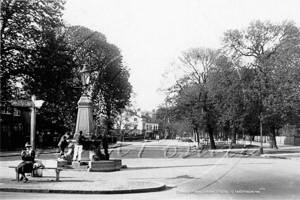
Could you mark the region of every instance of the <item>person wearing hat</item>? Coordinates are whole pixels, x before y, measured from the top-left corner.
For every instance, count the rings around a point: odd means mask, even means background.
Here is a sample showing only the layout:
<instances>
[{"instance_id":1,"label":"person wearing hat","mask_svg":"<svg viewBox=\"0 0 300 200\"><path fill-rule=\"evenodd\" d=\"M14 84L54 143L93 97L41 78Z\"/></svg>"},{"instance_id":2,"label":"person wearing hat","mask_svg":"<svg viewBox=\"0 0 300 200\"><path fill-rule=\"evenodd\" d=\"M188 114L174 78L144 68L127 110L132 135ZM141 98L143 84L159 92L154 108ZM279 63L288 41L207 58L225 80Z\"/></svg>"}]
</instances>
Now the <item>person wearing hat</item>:
<instances>
[{"instance_id":1,"label":"person wearing hat","mask_svg":"<svg viewBox=\"0 0 300 200\"><path fill-rule=\"evenodd\" d=\"M35 152L32 148L32 146L31 144L27 142L25 145L26 150L22 150L21 154L22 162L18 165L17 170L18 173L21 174L21 178L20 181L24 180L24 184L25 183L29 180L28 179L25 175L25 173L31 173L33 169L33 165L35 157Z\"/></svg>"}]
</instances>

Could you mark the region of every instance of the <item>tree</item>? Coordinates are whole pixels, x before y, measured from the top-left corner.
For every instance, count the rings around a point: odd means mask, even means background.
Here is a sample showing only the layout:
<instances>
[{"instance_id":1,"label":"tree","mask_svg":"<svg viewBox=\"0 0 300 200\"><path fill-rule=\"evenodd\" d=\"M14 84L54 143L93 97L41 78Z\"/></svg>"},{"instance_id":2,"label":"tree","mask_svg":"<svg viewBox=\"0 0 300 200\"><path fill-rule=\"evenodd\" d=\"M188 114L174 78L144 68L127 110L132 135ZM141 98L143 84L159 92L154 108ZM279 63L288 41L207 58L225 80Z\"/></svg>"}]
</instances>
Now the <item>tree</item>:
<instances>
[{"instance_id":1,"label":"tree","mask_svg":"<svg viewBox=\"0 0 300 200\"><path fill-rule=\"evenodd\" d=\"M41 111L44 120L43 124L54 129L67 129L71 130L75 125L77 111L76 113L77 102L80 97L80 91L78 88L81 84L77 78L78 75L74 69L76 69L76 65L73 61L73 57L68 53L72 50L67 47L66 41L63 35L59 35L56 31L48 34L46 44L38 49L37 53L33 56L36 66L32 72L33 76L24 78L23 88L33 94L37 94L39 98L44 100L45 104Z\"/></svg>"},{"instance_id":2,"label":"tree","mask_svg":"<svg viewBox=\"0 0 300 200\"><path fill-rule=\"evenodd\" d=\"M16 82L22 81L26 77L31 77L35 75L33 72L36 65L36 60L32 57L38 52L38 48L44 46L48 38L48 33L52 32L56 29L62 27L62 20L61 20L63 5L63 1L59 0L53 1L26 1L2 0L1 3L1 79L1 88L2 86L1 95L2 99L10 99L15 95L14 92L16 87Z\"/></svg>"},{"instance_id":3,"label":"tree","mask_svg":"<svg viewBox=\"0 0 300 200\"><path fill-rule=\"evenodd\" d=\"M92 72L90 95L98 114L97 119L100 123L100 113L106 117L107 121L112 122L117 115L121 113L124 108L129 104L132 88L128 80L130 75L128 70L122 61L122 56L120 50L115 45L108 43L105 36L100 33L81 26L76 26L67 28L66 34L70 45L73 50L74 59L78 66L88 65ZM107 129L111 129L113 124L107 124ZM77 67L77 71L80 71L81 67Z\"/></svg>"},{"instance_id":4,"label":"tree","mask_svg":"<svg viewBox=\"0 0 300 200\"><path fill-rule=\"evenodd\" d=\"M22 98L29 99L32 94L36 95L39 99L43 99L45 102L42 108L39 112L43 117L40 123L44 126L40 128L51 128L62 131L66 128L70 129L74 125L76 114L76 101L78 98L78 90L74 89L79 83L74 78L75 74L73 69L75 65L63 33L64 25L61 18L64 2L60 0L52 1L26 1L4 0L1 3L1 42L1 96L2 100L9 100L15 98ZM23 97L15 93L20 90Z\"/></svg>"},{"instance_id":5,"label":"tree","mask_svg":"<svg viewBox=\"0 0 300 200\"><path fill-rule=\"evenodd\" d=\"M262 124L268 125L272 130L272 140L275 148L278 148L276 144L275 130L282 127L287 118L287 115L293 113L291 109L298 105L297 95L299 98L299 76L296 74L299 73L299 63L300 33L299 28L295 26L293 22L284 22L280 24L273 24L269 22L253 21L247 29L241 31L237 30L230 30L225 33L224 41L226 50L231 53L234 57L242 58L249 63L248 67L254 71L254 79L252 83L251 94L252 98L259 103L259 116L261 131L262 136Z\"/></svg>"},{"instance_id":6,"label":"tree","mask_svg":"<svg viewBox=\"0 0 300 200\"><path fill-rule=\"evenodd\" d=\"M131 94L132 88L128 80L129 74L126 69L118 68L115 66L110 66L106 68L105 72L102 77L97 80L99 80L98 85L100 86L98 92L94 91L94 102L102 107L105 114L108 119L116 118L129 103ZM109 130L113 127L108 127Z\"/></svg>"},{"instance_id":7,"label":"tree","mask_svg":"<svg viewBox=\"0 0 300 200\"><path fill-rule=\"evenodd\" d=\"M218 110L218 117L219 125L222 126L226 133L230 130L232 131L232 143L236 143L237 130L242 130L244 120L245 104L245 93L243 85L243 78L239 70L228 58L224 56L220 56L216 63L216 67L214 69L211 73L210 88L211 95L214 100L215 98L216 104L215 108Z\"/></svg>"},{"instance_id":8,"label":"tree","mask_svg":"<svg viewBox=\"0 0 300 200\"><path fill-rule=\"evenodd\" d=\"M183 71L181 78L177 79L176 84L169 88L169 95L174 97L172 97L176 103L176 108L184 114L187 110L187 106L191 109L188 117L195 131L203 125L204 129L208 132L210 139L212 149L216 148L213 137L215 129L216 124L215 105L210 93L209 84L211 72L214 68L217 60L219 56L219 51L206 48L194 48L184 52L179 59L179 64L176 66Z\"/></svg>"},{"instance_id":9,"label":"tree","mask_svg":"<svg viewBox=\"0 0 300 200\"><path fill-rule=\"evenodd\" d=\"M137 123L135 122L130 122L130 118L134 116L136 116L141 117L138 112L140 111L140 107L139 109L136 100L136 94L134 93L132 93L129 105L128 105L123 109L119 109L121 110L119 114L116 116L115 121L115 122L117 129L121 130L122 129L126 129L129 127L137 126Z\"/></svg>"},{"instance_id":10,"label":"tree","mask_svg":"<svg viewBox=\"0 0 300 200\"><path fill-rule=\"evenodd\" d=\"M167 98L165 104L161 104L157 110L156 113L156 118L160 123L164 132L165 137L170 138L168 137L174 138L175 134L172 130L173 124L175 121L175 115L174 115L172 107L166 102L168 102Z\"/></svg>"}]
</instances>

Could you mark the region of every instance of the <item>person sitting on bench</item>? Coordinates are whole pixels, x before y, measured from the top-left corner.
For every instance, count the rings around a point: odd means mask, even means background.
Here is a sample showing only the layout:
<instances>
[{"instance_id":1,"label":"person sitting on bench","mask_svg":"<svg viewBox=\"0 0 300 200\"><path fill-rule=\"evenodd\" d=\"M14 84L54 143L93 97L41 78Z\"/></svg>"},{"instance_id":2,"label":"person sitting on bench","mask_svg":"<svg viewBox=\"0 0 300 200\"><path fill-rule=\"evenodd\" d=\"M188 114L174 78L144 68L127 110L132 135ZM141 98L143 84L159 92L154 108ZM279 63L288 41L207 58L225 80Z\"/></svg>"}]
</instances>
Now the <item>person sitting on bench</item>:
<instances>
[{"instance_id":1,"label":"person sitting on bench","mask_svg":"<svg viewBox=\"0 0 300 200\"><path fill-rule=\"evenodd\" d=\"M22 150L21 155L23 161L19 164L17 168L17 172L22 175L21 179L20 180L21 182L24 178L24 182L25 184L28 180L28 179L25 175L25 173L31 173L33 169L33 165L35 157L35 151L30 147L32 147L30 143L26 142L28 143L25 144L26 150Z\"/></svg>"}]
</instances>

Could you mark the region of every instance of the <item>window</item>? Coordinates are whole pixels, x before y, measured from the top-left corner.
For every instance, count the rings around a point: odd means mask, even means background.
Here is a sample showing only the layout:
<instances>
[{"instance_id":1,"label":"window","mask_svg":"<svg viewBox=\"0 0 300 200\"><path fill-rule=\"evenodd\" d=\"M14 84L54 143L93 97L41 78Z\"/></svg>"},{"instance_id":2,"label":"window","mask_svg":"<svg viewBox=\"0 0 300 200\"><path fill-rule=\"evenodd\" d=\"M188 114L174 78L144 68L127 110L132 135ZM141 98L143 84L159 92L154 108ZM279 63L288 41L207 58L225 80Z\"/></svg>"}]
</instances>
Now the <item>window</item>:
<instances>
[{"instance_id":1,"label":"window","mask_svg":"<svg viewBox=\"0 0 300 200\"><path fill-rule=\"evenodd\" d=\"M146 128L146 130L151 131L152 130L152 126L151 125L147 125Z\"/></svg>"},{"instance_id":2,"label":"window","mask_svg":"<svg viewBox=\"0 0 300 200\"><path fill-rule=\"evenodd\" d=\"M23 129L23 125L21 124L19 124L19 131L22 131Z\"/></svg>"},{"instance_id":3,"label":"window","mask_svg":"<svg viewBox=\"0 0 300 200\"><path fill-rule=\"evenodd\" d=\"M21 116L21 111L19 109L15 108L14 109L14 116Z\"/></svg>"},{"instance_id":4,"label":"window","mask_svg":"<svg viewBox=\"0 0 300 200\"><path fill-rule=\"evenodd\" d=\"M13 130L16 131L18 130L19 126L17 125L13 125Z\"/></svg>"},{"instance_id":5,"label":"window","mask_svg":"<svg viewBox=\"0 0 300 200\"><path fill-rule=\"evenodd\" d=\"M3 107L1 113L4 114L11 114L11 108L9 107Z\"/></svg>"},{"instance_id":6,"label":"window","mask_svg":"<svg viewBox=\"0 0 300 200\"><path fill-rule=\"evenodd\" d=\"M3 125L3 131L6 132L8 131L8 126L7 125Z\"/></svg>"},{"instance_id":7,"label":"window","mask_svg":"<svg viewBox=\"0 0 300 200\"><path fill-rule=\"evenodd\" d=\"M137 118L134 118L135 123L137 120Z\"/></svg>"}]
</instances>

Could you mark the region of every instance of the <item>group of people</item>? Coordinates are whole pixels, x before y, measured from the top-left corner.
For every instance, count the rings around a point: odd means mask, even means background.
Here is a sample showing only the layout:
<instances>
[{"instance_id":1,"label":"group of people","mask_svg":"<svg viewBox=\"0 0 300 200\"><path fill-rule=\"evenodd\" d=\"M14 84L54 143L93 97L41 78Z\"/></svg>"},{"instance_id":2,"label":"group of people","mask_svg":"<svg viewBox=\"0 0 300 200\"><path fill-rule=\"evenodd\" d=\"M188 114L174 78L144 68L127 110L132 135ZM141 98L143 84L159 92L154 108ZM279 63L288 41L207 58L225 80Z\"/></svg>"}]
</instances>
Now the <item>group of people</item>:
<instances>
[{"instance_id":1,"label":"group of people","mask_svg":"<svg viewBox=\"0 0 300 200\"><path fill-rule=\"evenodd\" d=\"M36 156L31 144L27 142L25 145L26 150L22 150L21 153L22 162L18 165L17 170L18 174L21 175L20 181L24 181L25 184L28 180L28 179L25 174L27 173L31 173L34 167L35 157ZM75 139L73 161L77 161L80 162L81 160L81 156L84 142L88 140L87 139L83 134L81 130L80 132L75 134L73 139ZM60 156L64 156L65 149L70 145L69 141L71 138L70 134L67 131L61 138L58 144L58 146L60 149ZM107 160L109 159L108 146L108 141L105 133L101 134L103 135L98 135L98 137L92 139L95 140L101 140L102 146L103 147L106 159Z\"/></svg>"},{"instance_id":2,"label":"group of people","mask_svg":"<svg viewBox=\"0 0 300 200\"><path fill-rule=\"evenodd\" d=\"M79 131L79 133L75 134L73 139L75 140L74 148L73 161L74 162L77 160L79 163L81 160L81 155L83 150L83 146L84 144L87 140L88 139L84 136L82 131ZM109 159L108 146L108 141L105 133L104 132L101 136L99 133L98 137L92 137L92 140L101 140L102 146L104 150L105 155L107 160ZM70 137L69 133L67 132L66 134L62 136L58 144L58 146L60 149L60 154L62 158L64 155L65 148L69 146L68 140Z\"/></svg>"},{"instance_id":3,"label":"group of people","mask_svg":"<svg viewBox=\"0 0 300 200\"><path fill-rule=\"evenodd\" d=\"M73 161L74 163L77 159L78 162L81 162L81 156L83 148L83 143L87 141L87 138L83 136L82 130L81 132L80 130L79 134L75 134L74 139L75 139L74 152L73 157ZM104 149L105 157L106 155L106 160L109 160L108 145L108 141L105 133L102 133L102 135L99 134L98 137L95 137L95 136L91 138L92 141L97 140L101 141L103 149Z\"/></svg>"}]
</instances>

